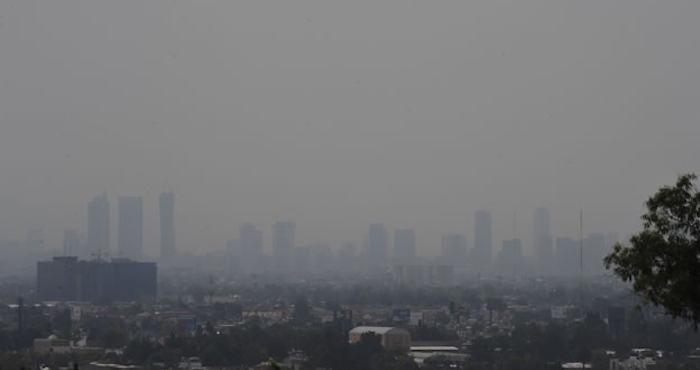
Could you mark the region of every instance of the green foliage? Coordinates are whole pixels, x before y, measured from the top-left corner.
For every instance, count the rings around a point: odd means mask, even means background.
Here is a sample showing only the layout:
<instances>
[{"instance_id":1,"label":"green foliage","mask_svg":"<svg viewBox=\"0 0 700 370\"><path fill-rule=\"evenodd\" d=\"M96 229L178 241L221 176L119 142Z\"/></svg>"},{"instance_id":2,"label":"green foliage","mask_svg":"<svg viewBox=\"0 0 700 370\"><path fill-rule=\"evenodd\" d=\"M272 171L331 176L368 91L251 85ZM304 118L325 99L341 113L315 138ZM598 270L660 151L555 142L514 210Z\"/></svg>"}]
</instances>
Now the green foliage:
<instances>
[{"instance_id":1,"label":"green foliage","mask_svg":"<svg viewBox=\"0 0 700 370\"><path fill-rule=\"evenodd\" d=\"M630 239L631 246L615 245L612 253L604 259L605 265L624 281L632 282L634 291L647 303L663 307L669 315L689 320L697 331L700 320L700 243L700 194L694 182L697 178L695 174L687 174L679 177L675 185L662 188L646 201L647 213L643 215L644 229Z\"/></svg>"},{"instance_id":2,"label":"green foliage","mask_svg":"<svg viewBox=\"0 0 700 370\"><path fill-rule=\"evenodd\" d=\"M297 296L293 303L294 307L293 316L293 321L297 324L301 325L309 323L313 318L310 305L306 297L302 296Z\"/></svg>"},{"instance_id":3,"label":"green foliage","mask_svg":"<svg viewBox=\"0 0 700 370\"><path fill-rule=\"evenodd\" d=\"M418 367L415 361L410 357L404 353L380 352L372 357L370 361L370 370L417 370Z\"/></svg>"}]
</instances>

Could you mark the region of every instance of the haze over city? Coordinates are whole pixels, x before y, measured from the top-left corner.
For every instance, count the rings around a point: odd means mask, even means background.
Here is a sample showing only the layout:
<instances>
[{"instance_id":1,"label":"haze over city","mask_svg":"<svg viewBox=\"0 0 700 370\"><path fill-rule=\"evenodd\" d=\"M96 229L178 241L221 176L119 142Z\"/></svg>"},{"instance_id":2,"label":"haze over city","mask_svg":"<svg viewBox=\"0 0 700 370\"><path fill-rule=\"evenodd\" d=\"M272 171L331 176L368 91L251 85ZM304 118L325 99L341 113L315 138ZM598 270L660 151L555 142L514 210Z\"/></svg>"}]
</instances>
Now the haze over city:
<instances>
[{"instance_id":1,"label":"haze over city","mask_svg":"<svg viewBox=\"0 0 700 370\"><path fill-rule=\"evenodd\" d=\"M542 205L550 210L552 235L578 237L579 209L584 211L584 232L616 232L622 237L637 230L645 198L680 173L699 172L700 107L700 51L697 47L699 3L693 2L574 2L324 2L154 1L142 2L4 0L0 5L0 239L24 240L31 229L42 229L45 245L60 250L65 229L87 230L87 202L106 191L112 204L112 230L117 230L117 197L143 196L143 251L159 255L158 194L171 189L176 196L175 223L177 250L200 253L224 248L242 224L251 222L264 232L265 250L270 251L272 223L289 220L295 221L297 246L320 241L336 246L348 242L360 245L370 223L383 222L389 230L415 228L419 255L439 253L442 233L466 233L473 247L475 210L491 211L495 251L503 240L516 236L524 240L526 255L532 252L533 211ZM117 248L117 232L111 232L111 248Z\"/></svg>"}]
</instances>

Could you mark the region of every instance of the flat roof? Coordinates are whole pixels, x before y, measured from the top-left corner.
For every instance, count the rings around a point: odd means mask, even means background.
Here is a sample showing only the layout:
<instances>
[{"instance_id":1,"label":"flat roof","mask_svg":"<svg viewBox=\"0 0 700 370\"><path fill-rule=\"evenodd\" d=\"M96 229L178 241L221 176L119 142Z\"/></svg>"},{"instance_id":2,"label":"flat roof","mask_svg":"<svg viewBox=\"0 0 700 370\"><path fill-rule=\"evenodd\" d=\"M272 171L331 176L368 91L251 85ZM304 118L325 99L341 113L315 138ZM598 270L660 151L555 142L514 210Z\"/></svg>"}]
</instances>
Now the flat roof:
<instances>
[{"instance_id":1,"label":"flat roof","mask_svg":"<svg viewBox=\"0 0 700 370\"><path fill-rule=\"evenodd\" d=\"M407 330L395 327L385 327L365 326L360 326L352 329L350 332L352 334L362 334L371 332L379 335L383 335L393 330L398 330L410 334Z\"/></svg>"},{"instance_id":2,"label":"flat roof","mask_svg":"<svg viewBox=\"0 0 700 370\"><path fill-rule=\"evenodd\" d=\"M457 347L453 346L411 346L409 351L418 352L458 352L459 350Z\"/></svg>"}]
</instances>

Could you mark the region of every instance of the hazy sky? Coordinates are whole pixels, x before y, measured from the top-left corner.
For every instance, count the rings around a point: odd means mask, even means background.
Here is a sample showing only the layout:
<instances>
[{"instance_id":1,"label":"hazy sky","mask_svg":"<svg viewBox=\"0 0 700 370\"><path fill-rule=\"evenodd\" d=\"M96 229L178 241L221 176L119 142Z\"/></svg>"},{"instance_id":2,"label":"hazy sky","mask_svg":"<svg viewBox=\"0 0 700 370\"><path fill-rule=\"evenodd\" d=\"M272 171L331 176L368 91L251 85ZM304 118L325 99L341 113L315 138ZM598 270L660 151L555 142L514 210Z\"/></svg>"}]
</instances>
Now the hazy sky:
<instances>
[{"instance_id":1,"label":"hazy sky","mask_svg":"<svg viewBox=\"0 0 700 370\"><path fill-rule=\"evenodd\" d=\"M618 231L623 235L637 228L644 198L682 172L700 172L700 30L698 1L273 1L58 1L0 0L0 237L24 239L29 228L42 228L48 245L60 248L63 228L86 230L87 201L106 190L112 204L113 235L116 239L117 196L144 195L144 245L148 254L158 250L157 193L172 187L176 195L176 246L209 251L223 246L243 222L254 222L265 231L265 245L269 247L271 224L276 220L296 220L298 244L319 241L360 243L369 223L383 221L388 228L415 228L422 253L438 249L441 232L467 232L473 246L473 212L481 208L492 210L496 245L513 235L513 212L517 211L517 233L530 249L533 210L538 206L549 207L555 236L577 235L578 209L583 207L586 231Z\"/></svg>"}]
</instances>

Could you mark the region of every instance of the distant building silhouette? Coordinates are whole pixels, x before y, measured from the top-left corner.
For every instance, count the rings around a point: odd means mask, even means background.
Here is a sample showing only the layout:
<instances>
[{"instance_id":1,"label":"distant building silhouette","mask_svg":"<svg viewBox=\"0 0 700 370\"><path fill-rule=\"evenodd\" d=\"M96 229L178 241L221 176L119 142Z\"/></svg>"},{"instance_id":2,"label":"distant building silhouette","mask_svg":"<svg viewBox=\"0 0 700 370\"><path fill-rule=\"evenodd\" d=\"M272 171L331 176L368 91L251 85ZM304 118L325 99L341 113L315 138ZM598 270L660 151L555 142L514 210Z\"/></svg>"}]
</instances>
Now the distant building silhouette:
<instances>
[{"instance_id":1,"label":"distant building silhouette","mask_svg":"<svg viewBox=\"0 0 700 370\"><path fill-rule=\"evenodd\" d=\"M473 260L474 266L478 272L485 272L489 270L492 260L492 220L491 213L487 211L482 210L475 212L474 248L473 251Z\"/></svg>"},{"instance_id":2,"label":"distant building silhouette","mask_svg":"<svg viewBox=\"0 0 700 370\"><path fill-rule=\"evenodd\" d=\"M553 257L553 245L552 236L550 230L550 216L548 210L544 206L536 209L533 216L533 241L534 253L539 273L546 275L552 273Z\"/></svg>"},{"instance_id":3,"label":"distant building silhouette","mask_svg":"<svg viewBox=\"0 0 700 370\"><path fill-rule=\"evenodd\" d=\"M77 301L82 302L99 301L118 301L122 302L137 301L152 301L156 299L157 291L157 267L155 263L145 262L138 262L122 259L115 259L109 262L103 260L79 261L77 257L54 257L52 261L42 261L37 263L37 298L41 301Z\"/></svg>"},{"instance_id":4,"label":"distant building silhouette","mask_svg":"<svg viewBox=\"0 0 700 370\"><path fill-rule=\"evenodd\" d=\"M292 265L291 260L292 259L295 246L295 222L276 222L273 226L273 255L276 268L282 271L288 271Z\"/></svg>"},{"instance_id":5,"label":"distant building silhouette","mask_svg":"<svg viewBox=\"0 0 700 370\"><path fill-rule=\"evenodd\" d=\"M143 256L143 241L142 237L143 227L143 202L141 197L120 197L118 201L118 242L119 256L123 258L127 258L135 260L140 260Z\"/></svg>"},{"instance_id":6,"label":"distant building silhouette","mask_svg":"<svg viewBox=\"0 0 700 370\"><path fill-rule=\"evenodd\" d=\"M401 264L410 263L416 259L416 249L415 230L411 229L399 229L395 231L393 243L394 245L394 263Z\"/></svg>"},{"instance_id":7,"label":"distant building silhouette","mask_svg":"<svg viewBox=\"0 0 700 370\"><path fill-rule=\"evenodd\" d=\"M90 258L96 258L101 255L105 255L109 254L110 246L110 206L106 192L100 196L95 197L88 205L88 222L87 245L87 253Z\"/></svg>"},{"instance_id":8,"label":"distant building silhouette","mask_svg":"<svg viewBox=\"0 0 700 370\"><path fill-rule=\"evenodd\" d=\"M161 259L167 261L174 259L176 255L175 242L174 217L174 208L175 198L173 192L168 192L166 193L161 193L159 197L160 229L161 234L160 241L161 247L160 249Z\"/></svg>"}]
</instances>

